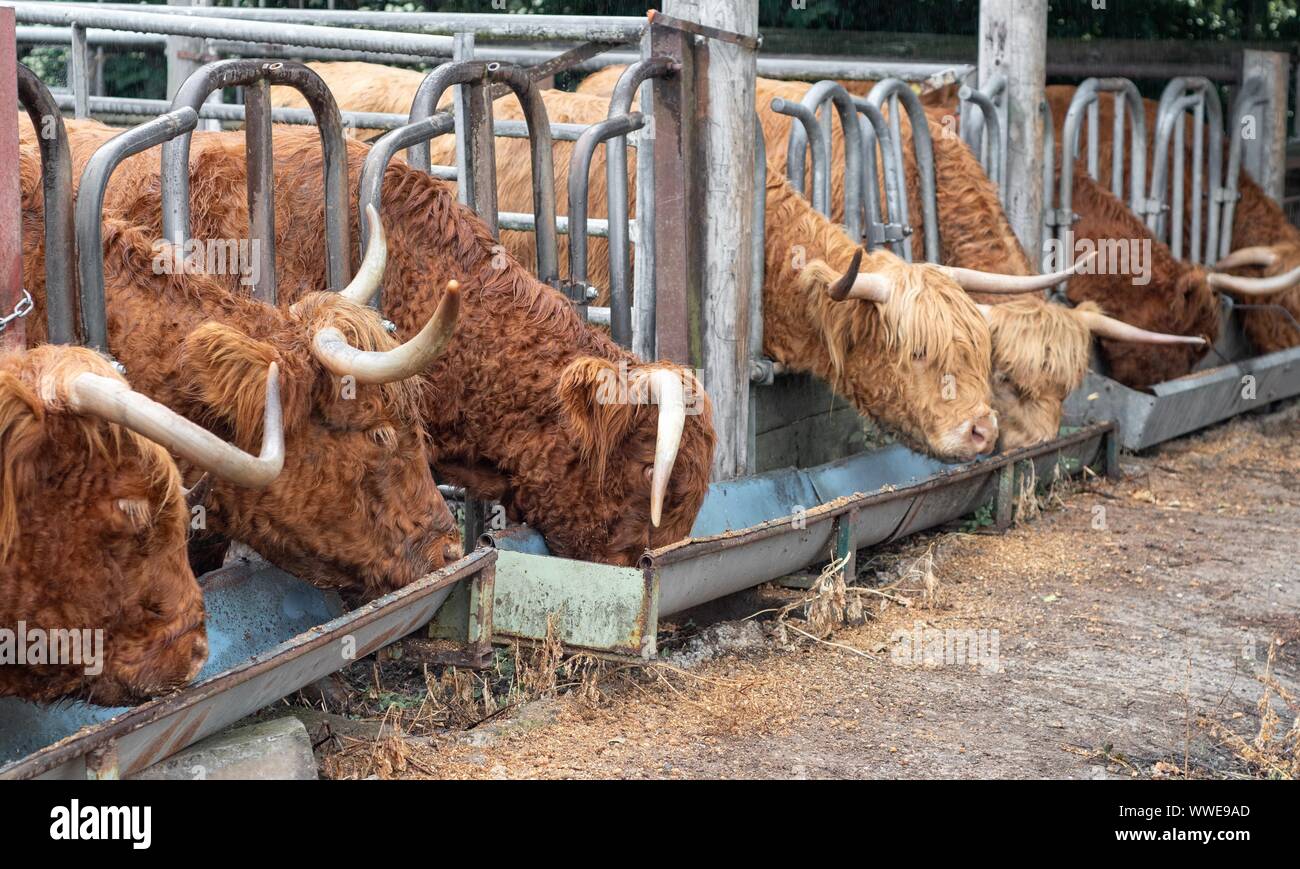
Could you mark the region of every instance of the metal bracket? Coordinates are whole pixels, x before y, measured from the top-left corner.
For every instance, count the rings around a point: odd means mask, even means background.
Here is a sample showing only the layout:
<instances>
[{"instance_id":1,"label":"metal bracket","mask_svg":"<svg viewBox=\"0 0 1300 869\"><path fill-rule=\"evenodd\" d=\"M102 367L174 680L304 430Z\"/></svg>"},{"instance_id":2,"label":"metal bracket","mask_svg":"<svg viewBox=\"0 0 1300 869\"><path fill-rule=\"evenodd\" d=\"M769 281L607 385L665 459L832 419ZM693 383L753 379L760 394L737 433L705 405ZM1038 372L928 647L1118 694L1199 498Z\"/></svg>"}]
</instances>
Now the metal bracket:
<instances>
[{"instance_id":1,"label":"metal bracket","mask_svg":"<svg viewBox=\"0 0 1300 869\"><path fill-rule=\"evenodd\" d=\"M738 45L753 51L760 49L762 45L762 36L748 36L693 22L667 15L651 8L646 15L650 23L667 27L694 35Z\"/></svg>"}]
</instances>

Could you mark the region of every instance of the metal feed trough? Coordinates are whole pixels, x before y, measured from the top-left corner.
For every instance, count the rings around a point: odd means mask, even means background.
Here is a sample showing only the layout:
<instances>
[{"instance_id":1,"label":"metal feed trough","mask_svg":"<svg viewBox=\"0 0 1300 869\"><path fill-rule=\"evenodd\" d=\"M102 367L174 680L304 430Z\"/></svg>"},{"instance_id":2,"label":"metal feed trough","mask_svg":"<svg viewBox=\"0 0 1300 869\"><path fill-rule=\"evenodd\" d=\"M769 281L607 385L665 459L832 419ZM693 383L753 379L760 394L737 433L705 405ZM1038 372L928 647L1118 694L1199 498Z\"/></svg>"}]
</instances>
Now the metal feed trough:
<instances>
[{"instance_id":1,"label":"metal feed trough","mask_svg":"<svg viewBox=\"0 0 1300 869\"><path fill-rule=\"evenodd\" d=\"M1241 157L1240 135L1233 135L1224 169L1222 113L1216 88L1205 78L1182 77L1170 81L1162 94L1157 115L1150 191L1145 190L1147 145L1144 107L1134 84L1126 79L1089 79L1081 84L1072 101L1063 127L1063 167L1059 181L1060 210L1046 209L1046 233L1055 228L1062 251L1071 243L1072 161L1079 156L1080 133L1086 119L1089 132L1087 166L1090 176L1099 180L1098 94L1110 91L1118 102L1115 110L1111 190L1144 219L1159 240L1169 242L1173 256L1208 266L1231 249L1232 226ZM1104 367L1096 360L1081 387L1067 398L1065 421L1081 425L1105 419L1118 421L1123 447L1134 450L1144 449L1245 412L1262 409L1271 402L1300 395L1300 347L1252 357L1231 298L1224 296L1223 327L1212 351L1195 372L1142 390L1131 389L1105 376ZM1238 130L1241 117L1266 99L1261 81L1248 79L1233 107L1231 130ZM1191 191L1185 191L1185 119L1190 113L1193 123L1193 157ZM1188 253L1184 257L1183 214L1190 194ZM1130 156L1129 187L1125 196L1123 147ZM1050 178L1052 144L1048 138L1046 177ZM1131 126L1127 146L1124 137L1125 119Z\"/></svg>"},{"instance_id":2,"label":"metal feed trough","mask_svg":"<svg viewBox=\"0 0 1300 869\"><path fill-rule=\"evenodd\" d=\"M345 613L337 594L323 592L260 560L241 560L199 578L205 602L209 657L196 682L179 691L133 708L108 708L68 702L45 707L12 698L0 699L0 778L115 778L139 771L300 688L424 627L455 587L465 586L463 600L471 602L460 634L451 637L468 645L460 660L481 664L489 652L496 551L482 548L404 588ZM84 170L74 213L79 259L73 256L73 214L70 155L66 133L52 96L29 70L19 67L19 96L38 130L53 122L53 135L40 137L45 203L46 267L51 341L80 342L108 353L101 226L103 197L114 169L127 157L186 135L197 126L197 113L188 104L113 138L93 154ZM338 132L337 122L328 122L333 100L315 74L297 65L236 61L215 64L195 75L195 86L183 88L177 102L185 102L216 81L262 87L269 81L294 84L320 99L323 138ZM274 233L256 205L271 206L269 178L249 169L252 232ZM250 163L270 167L268 127L250 126ZM346 282L347 256L331 258L331 280ZM331 246L341 223L346 240L346 210L336 209L330 220ZM72 264L80 264L81 293L75 293ZM346 163L337 187L346 197ZM272 280L258 291L274 293L272 257Z\"/></svg>"}]
</instances>

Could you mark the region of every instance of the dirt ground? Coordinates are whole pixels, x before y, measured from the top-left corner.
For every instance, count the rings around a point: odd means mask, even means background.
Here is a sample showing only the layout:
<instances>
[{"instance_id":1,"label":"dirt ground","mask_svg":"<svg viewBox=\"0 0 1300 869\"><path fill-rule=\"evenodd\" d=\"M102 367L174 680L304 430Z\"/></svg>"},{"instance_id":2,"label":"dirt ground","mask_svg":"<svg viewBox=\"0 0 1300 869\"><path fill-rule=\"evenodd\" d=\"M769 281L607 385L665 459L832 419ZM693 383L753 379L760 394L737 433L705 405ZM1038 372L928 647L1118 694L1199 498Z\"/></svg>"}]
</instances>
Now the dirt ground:
<instances>
[{"instance_id":1,"label":"dirt ground","mask_svg":"<svg viewBox=\"0 0 1300 869\"><path fill-rule=\"evenodd\" d=\"M861 552L856 584L817 595L813 617L797 604L810 593L769 587L733 597L677 626L662 662L642 668L581 659L562 665L555 650L503 653L506 668L483 678L460 672L392 674L374 667L348 677L365 696L359 723L357 702L325 703L330 715L303 711L316 738L323 773L332 777L576 778L1293 777L1300 771L1296 697L1300 695L1300 404L1237 421L1124 460L1122 481L1092 480L1044 495L1041 514L1001 535L947 530L887 551ZM827 611L842 603L857 622L824 633Z\"/></svg>"}]
</instances>

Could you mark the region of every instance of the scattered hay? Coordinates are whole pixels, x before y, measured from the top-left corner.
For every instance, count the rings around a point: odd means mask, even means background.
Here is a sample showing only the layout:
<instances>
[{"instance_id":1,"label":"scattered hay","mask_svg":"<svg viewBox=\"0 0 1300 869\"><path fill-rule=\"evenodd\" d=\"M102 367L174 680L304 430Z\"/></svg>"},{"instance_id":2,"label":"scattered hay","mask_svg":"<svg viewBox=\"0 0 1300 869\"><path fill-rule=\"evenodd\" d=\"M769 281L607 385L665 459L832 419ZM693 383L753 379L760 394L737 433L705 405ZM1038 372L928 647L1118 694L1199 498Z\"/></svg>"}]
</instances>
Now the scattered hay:
<instances>
[{"instance_id":1,"label":"scattered hay","mask_svg":"<svg viewBox=\"0 0 1300 869\"><path fill-rule=\"evenodd\" d=\"M1219 721L1201 715L1200 724L1207 729L1239 758L1256 778L1280 780L1300 780L1300 701L1281 685L1273 673L1280 640L1270 644L1267 662L1264 672L1255 678L1264 687L1256 706L1259 723L1258 731L1254 738L1248 740ZM1284 715L1279 712L1279 705L1291 715L1291 722L1288 726Z\"/></svg>"}]
</instances>

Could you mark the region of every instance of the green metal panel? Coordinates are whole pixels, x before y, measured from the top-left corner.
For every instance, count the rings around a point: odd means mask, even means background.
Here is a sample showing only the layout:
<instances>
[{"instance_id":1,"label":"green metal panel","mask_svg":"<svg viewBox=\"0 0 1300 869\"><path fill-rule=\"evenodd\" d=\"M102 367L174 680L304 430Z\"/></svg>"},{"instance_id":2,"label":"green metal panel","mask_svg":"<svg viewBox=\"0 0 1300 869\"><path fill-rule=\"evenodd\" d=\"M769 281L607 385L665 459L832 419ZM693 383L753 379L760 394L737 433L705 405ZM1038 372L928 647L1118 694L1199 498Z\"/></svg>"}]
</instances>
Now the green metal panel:
<instances>
[{"instance_id":1,"label":"green metal panel","mask_svg":"<svg viewBox=\"0 0 1300 869\"><path fill-rule=\"evenodd\" d=\"M543 640L547 633L548 616L553 615L556 632L564 645L651 659L656 653L658 602L657 579L636 569L500 550L493 613L494 635L502 637Z\"/></svg>"}]
</instances>

